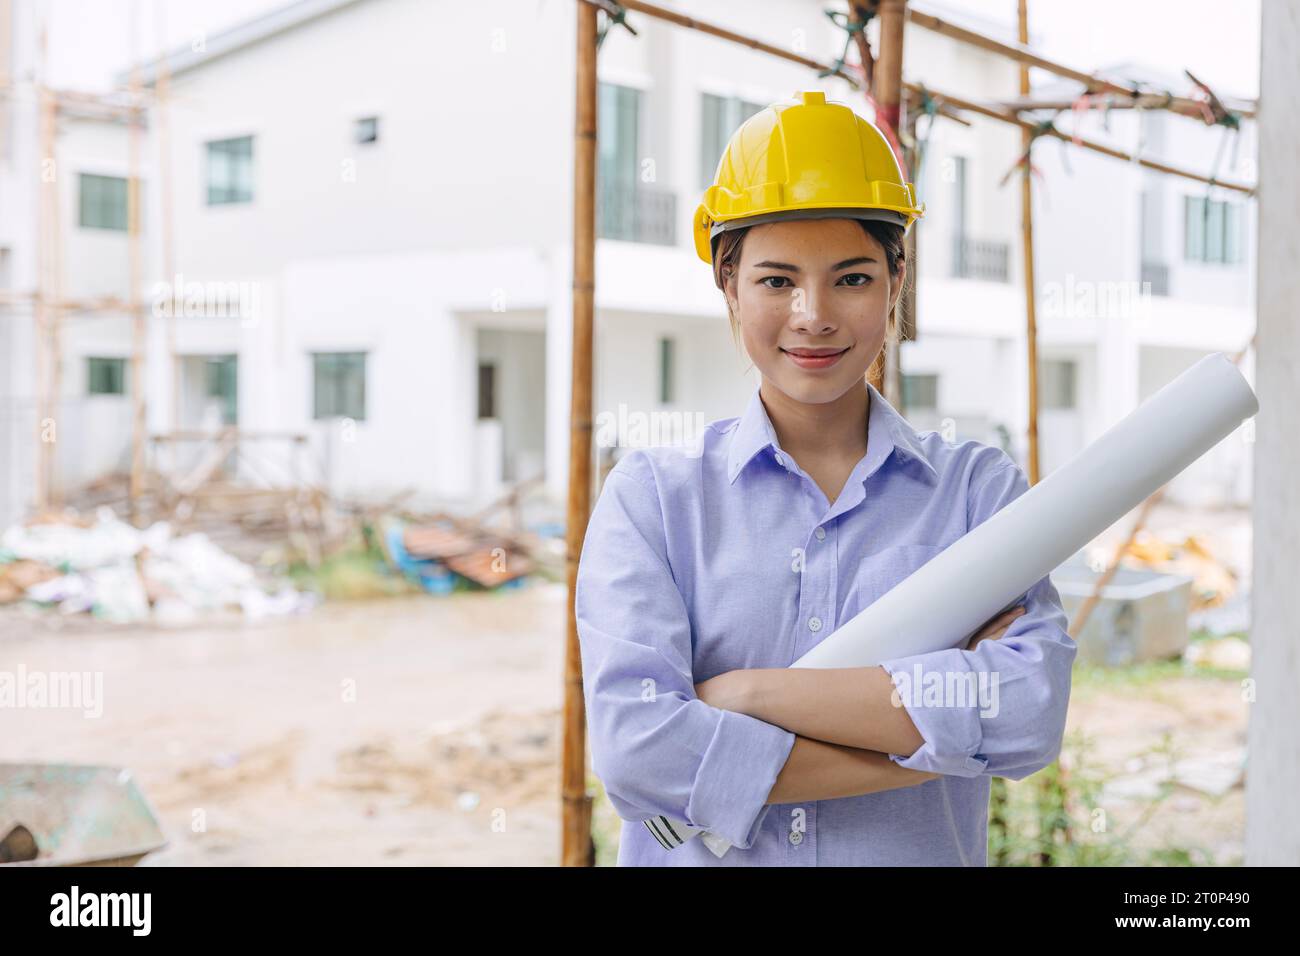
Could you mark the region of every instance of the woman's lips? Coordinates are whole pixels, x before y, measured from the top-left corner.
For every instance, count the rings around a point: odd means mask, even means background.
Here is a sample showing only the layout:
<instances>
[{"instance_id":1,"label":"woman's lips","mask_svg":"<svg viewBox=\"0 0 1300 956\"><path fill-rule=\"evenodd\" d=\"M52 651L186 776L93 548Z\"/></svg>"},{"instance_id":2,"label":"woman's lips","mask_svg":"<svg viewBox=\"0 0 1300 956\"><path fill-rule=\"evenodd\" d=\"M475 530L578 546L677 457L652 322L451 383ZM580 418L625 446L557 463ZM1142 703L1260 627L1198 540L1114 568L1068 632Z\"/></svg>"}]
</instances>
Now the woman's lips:
<instances>
[{"instance_id":1,"label":"woman's lips","mask_svg":"<svg viewBox=\"0 0 1300 956\"><path fill-rule=\"evenodd\" d=\"M847 347L833 352L822 349L813 349L781 350L800 368L812 370L829 368L838 362L847 351Z\"/></svg>"}]
</instances>

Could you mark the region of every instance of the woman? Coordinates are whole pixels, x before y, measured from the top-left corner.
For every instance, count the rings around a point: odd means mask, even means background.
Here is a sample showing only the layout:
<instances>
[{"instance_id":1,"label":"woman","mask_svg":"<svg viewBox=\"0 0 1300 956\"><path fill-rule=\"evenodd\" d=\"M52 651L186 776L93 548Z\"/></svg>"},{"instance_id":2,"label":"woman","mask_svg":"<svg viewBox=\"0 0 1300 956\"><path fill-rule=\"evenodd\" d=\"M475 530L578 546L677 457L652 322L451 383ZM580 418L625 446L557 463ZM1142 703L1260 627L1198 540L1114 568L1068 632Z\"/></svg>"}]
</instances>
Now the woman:
<instances>
[{"instance_id":1,"label":"woman","mask_svg":"<svg viewBox=\"0 0 1300 956\"><path fill-rule=\"evenodd\" d=\"M577 576L576 603L593 766L623 823L619 865L985 865L990 776L1019 779L1053 762L1059 752L1075 651L1057 592L1046 576L1016 606L953 649L891 660L873 668L789 669L790 664L920 566L1028 488L1013 459L995 447L915 432L866 377L895 328L895 307L906 276L903 235L922 211L881 133L846 107L807 92L752 116L732 138L695 220L697 249L726 297L732 328L762 379L741 416L712 423L694 447L631 451L610 472L591 516ZM682 824L714 833L736 847L721 857L680 832Z\"/></svg>"}]
</instances>

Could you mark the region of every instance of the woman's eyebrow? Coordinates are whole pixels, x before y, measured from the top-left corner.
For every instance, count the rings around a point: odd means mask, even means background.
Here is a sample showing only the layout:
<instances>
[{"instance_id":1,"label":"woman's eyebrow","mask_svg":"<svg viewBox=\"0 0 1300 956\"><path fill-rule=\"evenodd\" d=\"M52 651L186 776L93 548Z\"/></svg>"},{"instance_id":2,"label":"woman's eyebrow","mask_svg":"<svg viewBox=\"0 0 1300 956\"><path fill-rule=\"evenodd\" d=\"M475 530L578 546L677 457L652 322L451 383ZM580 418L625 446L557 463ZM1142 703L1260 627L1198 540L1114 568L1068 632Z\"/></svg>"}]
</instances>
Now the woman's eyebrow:
<instances>
[{"instance_id":1,"label":"woman's eyebrow","mask_svg":"<svg viewBox=\"0 0 1300 956\"><path fill-rule=\"evenodd\" d=\"M798 273L802 271L799 267L786 263L766 260L755 264L752 268L769 268ZM829 271L836 271L853 265L878 262L873 257L861 256L844 260L833 265Z\"/></svg>"}]
</instances>

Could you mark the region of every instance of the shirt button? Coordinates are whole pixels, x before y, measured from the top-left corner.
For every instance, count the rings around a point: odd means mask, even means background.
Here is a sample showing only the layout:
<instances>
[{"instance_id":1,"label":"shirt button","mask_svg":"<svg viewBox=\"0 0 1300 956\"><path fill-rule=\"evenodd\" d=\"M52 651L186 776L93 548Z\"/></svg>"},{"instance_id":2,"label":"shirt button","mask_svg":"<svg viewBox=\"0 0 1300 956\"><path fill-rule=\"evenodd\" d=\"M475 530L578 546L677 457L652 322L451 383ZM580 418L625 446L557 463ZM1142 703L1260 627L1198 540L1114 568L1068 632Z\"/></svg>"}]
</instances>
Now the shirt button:
<instances>
[{"instance_id":1,"label":"shirt button","mask_svg":"<svg viewBox=\"0 0 1300 956\"><path fill-rule=\"evenodd\" d=\"M824 528L820 526L816 528L815 533L816 538L820 541L824 540L826 536L826 532Z\"/></svg>"},{"instance_id":2,"label":"shirt button","mask_svg":"<svg viewBox=\"0 0 1300 956\"><path fill-rule=\"evenodd\" d=\"M788 837L789 841L792 845L797 846L801 844L803 840L803 832L795 830L790 832Z\"/></svg>"},{"instance_id":3,"label":"shirt button","mask_svg":"<svg viewBox=\"0 0 1300 956\"><path fill-rule=\"evenodd\" d=\"M809 619L808 624L809 629L814 633L820 631L823 623L819 617L814 616Z\"/></svg>"}]
</instances>

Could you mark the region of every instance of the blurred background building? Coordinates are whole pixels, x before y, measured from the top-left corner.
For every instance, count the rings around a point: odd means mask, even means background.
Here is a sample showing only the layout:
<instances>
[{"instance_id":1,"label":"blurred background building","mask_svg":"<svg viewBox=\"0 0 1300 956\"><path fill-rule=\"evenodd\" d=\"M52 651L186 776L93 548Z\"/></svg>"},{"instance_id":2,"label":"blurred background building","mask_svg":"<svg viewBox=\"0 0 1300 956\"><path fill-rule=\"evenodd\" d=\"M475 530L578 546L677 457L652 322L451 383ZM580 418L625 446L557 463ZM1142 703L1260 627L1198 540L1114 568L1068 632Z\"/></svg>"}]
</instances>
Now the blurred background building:
<instances>
[{"instance_id":1,"label":"blurred background building","mask_svg":"<svg viewBox=\"0 0 1300 956\"><path fill-rule=\"evenodd\" d=\"M495 497L504 485L542 475L558 502L567 482L572 171L571 88L572 12L563 4L514 4L495 27L476 6L400 0L297 0L144 63L138 81L167 97L152 101L141 159L142 289L151 308L145 390L149 434L207 431L234 424L246 435L306 435L322 479L334 493L366 498L413 488L422 499L471 505ZM804 69L645 18L640 39L611 30L600 55L596 408L616 433L620 410L693 424L738 414L757 379L730 339L721 294L691 248L689 218L729 135L753 111L810 84ZM1042 470L1055 468L1202 354L1243 349L1253 330L1253 201L1055 143L1036 150ZM1022 149L1014 128L935 122L916 181L929 210L919 228L918 337L902 349L903 408L916 425L1000 445L1024 461L1027 412L1018 194L1007 176ZM24 184L41 175L40 104L19 94L4 106L0 283L12 295L4 302L0 508L7 522L29 507L39 430L33 308L16 296L36 286L37 200ZM128 128L121 116L73 103L60 109L55 131L62 296L76 300L127 299L130 272L127 229ZM131 464L131 325L123 312L68 311L62 326L56 481L68 489ZM1254 132L1248 120L1239 133L1156 111L1112 110L1063 116L1091 138L1228 175L1254 169ZM909 25L907 55L933 85L992 101L1016 88L1013 63ZM1173 482L1171 497L1201 504L1244 503L1250 495L1249 455L1241 441L1226 441ZM817 57L832 60L844 35L811 0L762 0L745 16ZM39 36L31 5L5 2L7 73L20 84L38 71ZM1015 24L929 3L942 16L1010 42ZM1109 73L1166 90L1181 81L1130 62ZM151 467L194 463L202 451L183 443L171 458L150 446ZM267 470L289 474L288 447L270 444ZM843 81L827 80L830 97L867 109ZM723 16L725 4L699 2L700 16Z\"/></svg>"}]
</instances>

